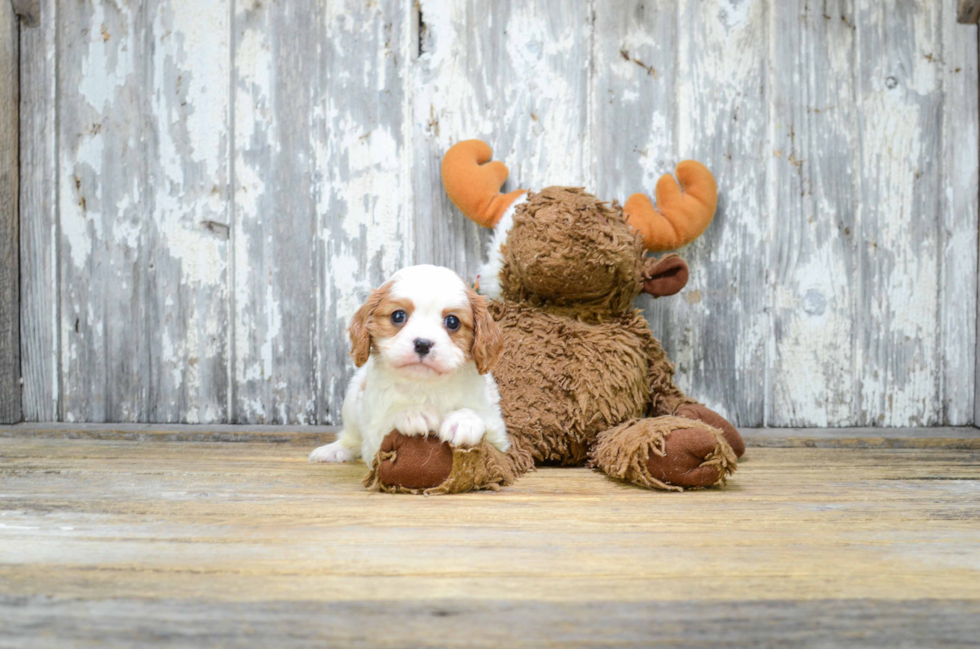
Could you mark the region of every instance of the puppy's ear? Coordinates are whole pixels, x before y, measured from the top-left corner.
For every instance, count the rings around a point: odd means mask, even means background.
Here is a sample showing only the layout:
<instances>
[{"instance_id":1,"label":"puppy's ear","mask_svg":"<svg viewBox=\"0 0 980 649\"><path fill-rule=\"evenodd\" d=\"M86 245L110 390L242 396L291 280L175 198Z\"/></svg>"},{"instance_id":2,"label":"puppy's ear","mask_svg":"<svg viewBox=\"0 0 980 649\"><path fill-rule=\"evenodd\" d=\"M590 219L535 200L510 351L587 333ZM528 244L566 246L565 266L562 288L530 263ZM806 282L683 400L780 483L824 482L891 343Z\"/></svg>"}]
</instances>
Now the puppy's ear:
<instances>
[{"instance_id":1,"label":"puppy's ear","mask_svg":"<svg viewBox=\"0 0 980 649\"><path fill-rule=\"evenodd\" d=\"M369 329L371 319L378 306L389 292L391 283L389 282L372 292L370 296L354 315L347 329L351 342L351 348L350 355L357 367L363 366L369 359L372 341Z\"/></svg>"},{"instance_id":2,"label":"puppy's ear","mask_svg":"<svg viewBox=\"0 0 980 649\"><path fill-rule=\"evenodd\" d=\"M474 361L480 374L485 374L495 367L503 347L502 335L499 326L493 319L487 307L486 299L473 291L467 290L473 317L473 337L470 354Z\"/></svg>"}]
</instances>

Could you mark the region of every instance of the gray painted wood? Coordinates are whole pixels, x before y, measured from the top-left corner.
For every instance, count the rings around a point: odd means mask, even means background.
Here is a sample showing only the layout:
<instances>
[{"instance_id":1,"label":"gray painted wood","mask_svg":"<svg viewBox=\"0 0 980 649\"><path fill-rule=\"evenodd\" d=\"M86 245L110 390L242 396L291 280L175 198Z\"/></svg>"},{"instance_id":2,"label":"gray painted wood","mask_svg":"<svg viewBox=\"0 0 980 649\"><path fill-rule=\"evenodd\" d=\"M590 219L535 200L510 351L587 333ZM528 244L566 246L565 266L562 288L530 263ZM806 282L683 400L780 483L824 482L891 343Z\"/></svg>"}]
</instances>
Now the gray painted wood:
<instances>
[{"instance_id":1,"label":"gray painted wood","mask_svg":"<svg viewBox=\"0 0 980 649\"><path fill-rule=\"evenodd\" d=\"M692 267L690 284L679 297L640 302L676 365L680 386L744 426L962 425L976 421L978 160L976 35L943 3L902 4L704 1L485 3L464 1L301 3L213 0L188 9L169 0L113 3L91 0L57 7L45 0L38 29L22 29L24 85L21 238L23 413L31 420L336 424L350 365L345 324L367 293L397 268L417 261L444 264L474 280L489 236L450 206L441 187L438 161L455 140L482 136L511 170L508 188L582 184L608 201L647 191L682 158L699 158L715 173L722 194L718 216L704 237L681 252Z\"/></svg>"},{"instance_id":2,"label":"gray painted wood","mask_svg":"<svg viewBox=\"0 0 980 649\"><path fill-rule=\"evenodd\" d=\"M771 426L832 425L838 422L857 423L855 391L859 385L857 333L862 325L858 319L864 309L856 303L857 249L855 219L862 206L861 189L855 175L861 164L857 134L859 110L855 101L857 52L852 3L843 0L816 6L808 2L786 2L773 5L770 21L771 49L782 57L771 77L771 147L767 162L772 180L768 209L775 221L770 231L773 241L770 275L771 343L770 397L766 421Z\"/></svg>"},{"instance_id":3,"label":"gray painted wood","mask_svg":"<svg viewBox=\"0 0 980 649\"><path fill-rule=\"evenodd\" d=\"M0 423L13 423L21 420L20 355L19 328L19 257L18 210L19 176L18 145L19 84L18 80L19 20L9 3L0 1Z\"/></svg>"},{"instance_id":4,"label":"gray painted wood","mask_svg":"<svg viewBox=\"0 0 980 649\"><path fill-rule=\"evenodd\" d=\"M858 425L935 425L943 420L940 396L941 375L935 363L942 351L939 329L940 279L943 237L940 216L943 212L942 152L940 132L942 103L940 4L931 2L917 9L909 5L890 7L870 2L859 6L850 19L857 33L856 103L866 108L860 112L856 131L860 163L856 168L862 203L856 219L857 263L855 282L857 303L864 306L858 315L856 331L856 359L869 379L857 383L853 415Z\"/></svg>"},{"instance_id":5,"label":"gray painted wood","mask_svg":"<svg viewBox=\"0 0 980 649\"><path fill-rule=\"evenodd\" d=\"M943 158L937 171L942 203L939 225L941 252L939 316L937 330L941 341L935 363L940 369L940 423L958 425L980 421L973 413L977 407L975 365L977 354L977 283L979 202L980 147L968 144L977 141L980 128L980 108L975 80L978 76L978 53L977 30L959 25L950 18L951 8L941 4L943 12L940 25L943 56L934 66L941 79L943 97L941 143Z\"/></svg>"},{"instance_id":6,"label":"gray painted wood","mask_svg":"<svg viewBox=\"0 0 980 649\"><path fill-rule=\"evenodd\" d=\"M683 251L692 271L686 294L672 303L666 324L672 357L677 366L677 381L687 392L722 412L742 426L765 425L764 412L770 364L768 295L773 216L766 207L772 181L768 169L771 152L768 129L767 75L771 57L763 45L768 39L768 5L760 0L737 3L715 0L708 2L679 2L675 83L676 119L672 127L677 159L695 158L707 165L719 181L719 209L707 233Z\"/></svg>"},{"instance_id":7,"label":"gray painted wood","mask_svg":"<svg viewBox=\"0 0 980 649\"><path fill-rule=\"evenodd\" d=\"M440 164L443 153L455 142L476 137L486 140L494 150L494 158L508 165L511 174L504 191L521 187L539 190L549 185L590 185L591 165L588 154L588 101L591 52L591 4L582 0L482 3L441 1L421 2L421 51L413 79L416 241L416 261L448 266L473 281L484 257L489 232L471 223L449 203L441 184Z\"/></svg>"},{"instance_id":8,"label":"gray painted wood","mask_svg":"<svg viewBox=\"0 0 980 649\"><path fill-rule=\"evenodd\" d=\"M106 3L89 1L58 5L58 136L60 253L59 257L62 349L63 417L69 421L144 421L148 420L149 328L158 326L147 318L147 289L149 278L146 231L148 183L143 122L146 118L149 99L144 90L148 63L142 8L137 2Z\"/></svg>"},{"instance_id":9,"label":"gray painted wood","mask_svg":"<svg viewBox=\"0 0 980 649\"><path fill-rule=\"evenodd\" d=\"M230 347L229 322L230 177L231 126L230 119L230 5L228 0L200 0L191 7L181 2L154 0L145 4L143 18L147 48L145 98L146 221L147 325L148 377L148 420L159 422L206 422L229 421L228 402Z\"/></svg>"},{"instance_id":10,"label":"gray painted wood","mask_svg":"<svg viewBox=\"0 0 980 649\"><path fill-rule=\"evenodd\" d=\"M234 199L233 246L234 363L231 419L235 422L281 423L316 422L317 242L318 224L314 174L315 149L314 115L320 95L318 83L318 51L327 44L318 31L324 17L314 2L267 3L255 1L235 3L232 84L234 95Z\"/></svg>"},{"instance_id":11,"label":"gray painted wood","mask_svg":"<svg viewBox=\"0 0 980 649\"><path fill-rule=\"evenodd\" d=\"M60 368L60 316L58 259L60 254L57 183L56 58L57 1L41 0L39 27L21 29L20 75L21 97L20 138L20 237L22 271L20 276L21 312L21 358L23 377L23 418L29 421L55 421L62 418L59 410L62 375Z\"/></svg>"},{"instance_id":12,"label":"gray painted wood","mask_svg":"<svg viewBox=\"0 0 980 649\"><path fill-rule=\"evenodd\" d=\"M413 262L414 211L412 207L411 110L409 103L408 72L417 54L417 39L412 37L412 6L396 0L369 3L347 2L326 6L318 26L319 45L315 82L317 90L313 112L313 157L316 227L316 314L316 422L339 425L342 400L353 365L348 357L347 323L371 290L384 282L394 271Z\"/></svg>"}]
</instances>

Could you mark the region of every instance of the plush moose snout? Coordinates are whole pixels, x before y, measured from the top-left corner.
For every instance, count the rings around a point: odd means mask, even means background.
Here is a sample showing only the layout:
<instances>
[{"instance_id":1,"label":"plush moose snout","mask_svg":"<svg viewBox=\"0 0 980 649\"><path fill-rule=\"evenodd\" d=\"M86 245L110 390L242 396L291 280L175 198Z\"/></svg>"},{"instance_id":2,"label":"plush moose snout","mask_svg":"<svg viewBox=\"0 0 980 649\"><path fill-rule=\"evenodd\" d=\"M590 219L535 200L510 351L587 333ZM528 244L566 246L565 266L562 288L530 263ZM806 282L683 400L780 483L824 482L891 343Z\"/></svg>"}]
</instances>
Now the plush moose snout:
<instances>
[{"instance_id":1,"label":"plush moose snout","mask_svg":"<svg viewBox=\"0 0 980 649\"><path fill-rule=\"evenodd\" d=\"M648 257L644 260L643 275L643 291L655 297L660 297L674 295L684 288L689 278L689 270L686 262L673 252L658 258Z\"/></svg>"}]
</instances>

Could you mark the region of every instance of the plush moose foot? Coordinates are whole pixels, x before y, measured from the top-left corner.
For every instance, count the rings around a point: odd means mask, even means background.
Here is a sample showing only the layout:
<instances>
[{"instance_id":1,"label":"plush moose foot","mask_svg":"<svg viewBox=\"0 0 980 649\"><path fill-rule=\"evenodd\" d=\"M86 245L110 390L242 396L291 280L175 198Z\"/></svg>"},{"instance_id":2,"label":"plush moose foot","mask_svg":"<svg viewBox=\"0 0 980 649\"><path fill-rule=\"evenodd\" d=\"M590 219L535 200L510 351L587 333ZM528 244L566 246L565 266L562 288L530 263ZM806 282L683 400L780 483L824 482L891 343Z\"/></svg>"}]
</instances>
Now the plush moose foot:
<instances>
[{"instance_id":1,"label":"plush moose foot","mask_svg":"<svg viewBox=\"0 0 980 649\"><path fill-rule=\"evenodd\" d=\"M371 472L363 482L368 488L392 493L435 494L458 493L477 490L495 490L513 483L517 476L514 464L507 455L485 442L466 448L456 448L434 436L407 436L393 430L383 441L379 452L372 462Z\"/></svg>"},{"instance_id":2,"label":"plush moose foot","mask_svg":"<svg viewBox=\"0 0 980 649\"><path fill-rule=\"evenodd\" d=\"M599 434L591 457L593 465L612 477L628 481L643 487L679 491L684 489L722 485L737 467L737 457L720 430L701 421L674 416L664 416L653 418L633 420Z\"/></svg>"},{"instance_id":3,"label":"plush moose foot","mask_svg":"<svg viewBox=\"0 0 980 649\"><path fill-rule=\"evenodd\" d=\"M736 428L722 416L703 405L695 403L693 404L684 404L678 407L674 413L677 416L701 421L715 428L721 430L726 440L732 448L737 458L741 458L745 451L745 444Z\"/></svg>"}]
</instances>

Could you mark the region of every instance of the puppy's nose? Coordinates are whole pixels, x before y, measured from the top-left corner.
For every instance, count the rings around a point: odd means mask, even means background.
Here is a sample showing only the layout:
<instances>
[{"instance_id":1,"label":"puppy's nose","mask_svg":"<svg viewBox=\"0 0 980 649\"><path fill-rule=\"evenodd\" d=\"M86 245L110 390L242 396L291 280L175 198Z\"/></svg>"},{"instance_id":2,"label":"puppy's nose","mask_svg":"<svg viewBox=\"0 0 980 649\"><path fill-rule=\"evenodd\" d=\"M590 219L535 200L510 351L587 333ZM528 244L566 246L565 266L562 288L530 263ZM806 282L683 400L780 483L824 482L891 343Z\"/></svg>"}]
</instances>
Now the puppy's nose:
<instances>
[{"instance_id":1,"label":"puppy's nose","mask_svg":"<svg viewBox=\"0 0 980 649\"><path fill-rule=\"evenodd\" d=\"M421 357L423 357L428 354L430 350L434 345L432 341L425 339L418 338L414 340L414 348L416 353Z\"/></svg>"}]
</instances>

